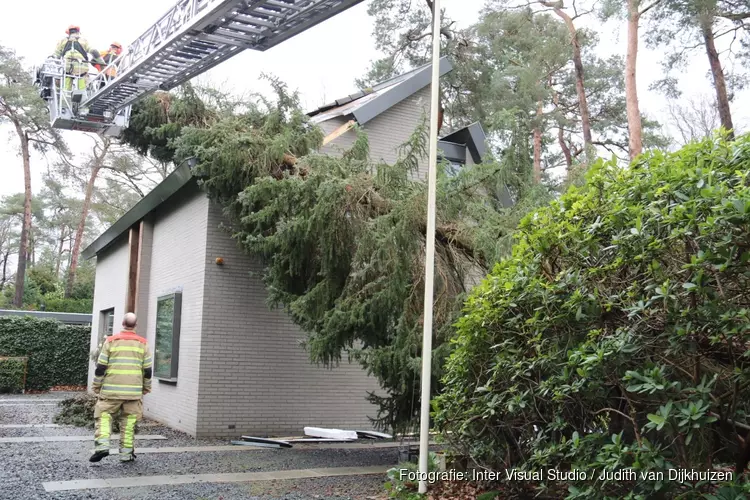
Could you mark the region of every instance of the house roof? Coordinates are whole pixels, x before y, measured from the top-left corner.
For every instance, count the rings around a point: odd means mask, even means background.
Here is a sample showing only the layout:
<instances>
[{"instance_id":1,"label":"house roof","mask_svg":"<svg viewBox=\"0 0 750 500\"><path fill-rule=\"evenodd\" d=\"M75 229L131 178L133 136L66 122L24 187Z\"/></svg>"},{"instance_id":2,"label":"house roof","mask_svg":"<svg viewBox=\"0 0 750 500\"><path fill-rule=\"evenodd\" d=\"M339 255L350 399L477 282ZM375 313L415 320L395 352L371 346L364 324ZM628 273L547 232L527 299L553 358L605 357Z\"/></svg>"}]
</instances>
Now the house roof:
<instances>
[{"instance_id":1,"label":"house roof","mask_svg":"<svg viewBox=\"0 0 750 500\"><path fill-rule=\"evenodd\" d=\"M374 86L336 100L308 113L313 123L320 123L335 117L352 115L357 122L362 125L413 94L430 84L433 64L429 63L413 70L380 83ZM441 76L451 71L453 67L446 55L440 59L439 71Z\"/></svg>"}]
</instances>

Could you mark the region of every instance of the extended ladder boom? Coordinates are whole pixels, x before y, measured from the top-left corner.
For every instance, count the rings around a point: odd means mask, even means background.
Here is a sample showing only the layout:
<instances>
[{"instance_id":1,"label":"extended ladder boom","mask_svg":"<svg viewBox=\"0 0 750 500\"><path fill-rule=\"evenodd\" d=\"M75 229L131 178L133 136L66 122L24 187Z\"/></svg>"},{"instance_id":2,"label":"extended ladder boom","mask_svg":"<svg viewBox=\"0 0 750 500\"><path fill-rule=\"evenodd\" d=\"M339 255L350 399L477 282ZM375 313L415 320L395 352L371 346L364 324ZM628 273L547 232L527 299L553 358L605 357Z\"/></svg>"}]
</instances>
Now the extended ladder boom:
<instances>
[{"instance_id":1,"label":"extended ladder boom","mask_svg":"<svg viewBox=\"0 0 750 500\"><path fill-rule=\"evenodd\" d=\"M104 71L89 83L87 89L88 99L80 105L89 109L95 114L114 113L128 106L145 95L157 90L169 90L210 69L245 49L264 51L359 3L364 0L180 0L173 8L134 42L129 47L127 51L110 65L117 67L117 78L107 81Z\"/></svg>"}]
</instances>

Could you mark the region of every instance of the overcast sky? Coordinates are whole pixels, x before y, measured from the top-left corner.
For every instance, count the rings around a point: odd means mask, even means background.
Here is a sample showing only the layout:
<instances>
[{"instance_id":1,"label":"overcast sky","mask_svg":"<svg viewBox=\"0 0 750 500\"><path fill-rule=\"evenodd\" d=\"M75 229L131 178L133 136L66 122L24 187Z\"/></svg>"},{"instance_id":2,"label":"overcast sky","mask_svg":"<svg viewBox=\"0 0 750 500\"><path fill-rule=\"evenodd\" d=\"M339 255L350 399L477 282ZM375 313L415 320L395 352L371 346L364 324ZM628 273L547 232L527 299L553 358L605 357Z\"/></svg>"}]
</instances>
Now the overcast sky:
<instances>
[{"instance_id":1,"label":"overcast sky","mask_svg":"<svg viewBox=\"0 0 750 500\"><path fill-rule=\"evenodd\" d=\"M238 91L265 92L269 89L258 78L264 72L278 76L292 88L299 90L306 110L355 91L354 79L363 75L372 59L378 57L372 37L372 21L367 12L368 0L264 53L245 51L200 77L200 81L225 85ZM43 61L53 50L68 25L72 23L81 25L83 37L95 48L106 49L110 42L118 41L125 47L148 28L173 5L174 0L135 0L112 2L77 0L73 3L47 0L36 1L4 2L3 11L4 25L0 33L0 44L14 48L31 65ZM661 95L648 91L649 84L661 75L660 54L642 48L638 61L638 88L642 111L654 118L664 120L665 101ZM17 153L18 142L10 127L0 127L0 196L24 190L22 166ZM707 73L708 66L705 54L698 52L681 80L681 87L687 96L712 93ZM442 0L442 6L461 28L476 21L485 0ZM596 26L603 38L598 50L602 56L625 53L625 28L623 23L610 23L606 26ZM745 130L748 122L749 96L742 94L732 105L737 130ZM34 157L32 165L32 189L38 191L42 174L47 167L44 158ZM67 132L63 134L75 151L83 152L90 142L78 132Z\"/></svg>"}]
</instances>

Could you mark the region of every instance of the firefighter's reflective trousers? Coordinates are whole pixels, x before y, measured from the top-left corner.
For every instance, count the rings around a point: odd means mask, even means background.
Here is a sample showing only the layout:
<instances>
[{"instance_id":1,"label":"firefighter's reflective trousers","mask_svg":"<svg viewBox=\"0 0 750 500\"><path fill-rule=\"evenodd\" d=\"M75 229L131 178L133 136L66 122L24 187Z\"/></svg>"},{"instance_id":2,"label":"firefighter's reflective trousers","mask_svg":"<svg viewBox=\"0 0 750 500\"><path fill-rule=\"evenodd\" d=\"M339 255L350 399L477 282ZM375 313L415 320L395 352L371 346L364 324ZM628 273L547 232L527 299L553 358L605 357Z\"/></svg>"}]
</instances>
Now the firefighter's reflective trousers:
<instances>
[{"instance_id":1,"label":"firefighter's reflective trousers","mask_svg":"<svg viewBox=\"0 0 750 500\"><path fill-rule=\"evenodd\" d=\"M142 400L105 399L100 397L95 406L94 416L95 418L95 451L110 450L110 437L112 426L112 419L119 409L122 408L122 415L120 421L120 448L119 450L121 454L132 454L134 446L134 435L136 422L142 418Z\"/></svg>"}]
</instances>

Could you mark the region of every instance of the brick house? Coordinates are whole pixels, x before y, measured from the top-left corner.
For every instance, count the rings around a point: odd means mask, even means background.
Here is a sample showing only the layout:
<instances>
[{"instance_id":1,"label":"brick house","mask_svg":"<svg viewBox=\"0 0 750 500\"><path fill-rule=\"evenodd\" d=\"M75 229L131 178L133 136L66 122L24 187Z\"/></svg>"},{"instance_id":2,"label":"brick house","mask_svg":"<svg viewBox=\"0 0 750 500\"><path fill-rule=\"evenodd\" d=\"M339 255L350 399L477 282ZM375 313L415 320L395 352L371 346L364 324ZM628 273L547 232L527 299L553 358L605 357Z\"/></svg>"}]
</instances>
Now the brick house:
<instances>
[{"instance_id":1,"label":"brick house","mask_svg":"<svg viewBox=\"0 0 750 500\"><path fill-rule=\"evenodd\" d=\"M152 349L158 349L153 392L144 398L144 415L197 437L235 437L241 434L268 435L300 434L304 426L369 429L368 416L375 416L375 408L364 399L368 391L378 390L378 384L355 363L343 362L333 370L314 366L297 342L304 336L283 311L268 308L264 287L257 273L263 270L259 261L244 254L220 226L224 219L220 209L199 189L188 164L181 165L83 251L83 258L97 258L90 350L94 351L105 335L117 330L124 312L133 310L138 316L138 333L146 336ZM337 136L322 149L331 155L353 143L354 132L347 127L354 120L368 132L372 158L392 162L397 156L396 148L409 137L425 112L429 114L431 69L428 65L308 113L325 133ZM478 123L443 138L439 148L454 165L479 161L484 152L484 134ZM450 61L441 59L441 75L451 70ZM93 361L89 369L89 385L93 376Z\"/></svg>"}]
</instances>

